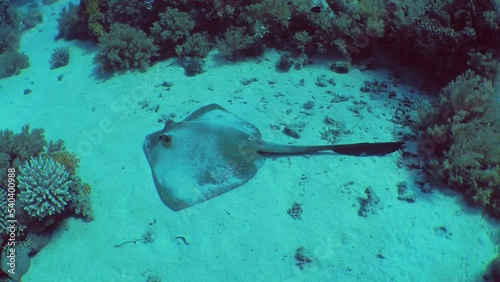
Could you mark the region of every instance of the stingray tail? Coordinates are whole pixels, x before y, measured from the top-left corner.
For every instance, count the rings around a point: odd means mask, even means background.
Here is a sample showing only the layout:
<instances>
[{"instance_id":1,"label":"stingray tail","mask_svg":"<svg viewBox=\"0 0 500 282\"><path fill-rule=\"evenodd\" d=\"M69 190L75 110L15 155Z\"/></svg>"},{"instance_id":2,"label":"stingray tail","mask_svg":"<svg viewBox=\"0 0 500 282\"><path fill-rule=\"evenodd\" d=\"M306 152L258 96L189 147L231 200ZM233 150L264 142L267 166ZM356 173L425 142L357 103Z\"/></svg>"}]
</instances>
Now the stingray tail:
<instances>
[{"instance_id":1,"label":"stingray tail","mask_svg":"<svg viewBox=\"0 0 500 282\"><path fill-rule=\"evenodd\" d=\"M261 145L258 151L263 154L291 154L289 155L298 154L310 154L325 151L332 151L338 154L357 156L380 156L392 153L401 148L404 142L379 142L377 143L359 143L351 144L331 145L309 146L282 145L270 143L266 143Z\"/></svg>"},{"instance_id":2,"label":"stingray tail","mask_svg":"<svg viewBox=\"0 0 500 282\"><path fill-rule=\"evenodd\" d=\"M348 155L359 156L368 155L366 156L379 155L384 155L392 153L400 149L405 142L380 142L378 143L361 143L351 144L337 145L333 145L331 150L339 154Z\"/></svg>"}]
</instances>

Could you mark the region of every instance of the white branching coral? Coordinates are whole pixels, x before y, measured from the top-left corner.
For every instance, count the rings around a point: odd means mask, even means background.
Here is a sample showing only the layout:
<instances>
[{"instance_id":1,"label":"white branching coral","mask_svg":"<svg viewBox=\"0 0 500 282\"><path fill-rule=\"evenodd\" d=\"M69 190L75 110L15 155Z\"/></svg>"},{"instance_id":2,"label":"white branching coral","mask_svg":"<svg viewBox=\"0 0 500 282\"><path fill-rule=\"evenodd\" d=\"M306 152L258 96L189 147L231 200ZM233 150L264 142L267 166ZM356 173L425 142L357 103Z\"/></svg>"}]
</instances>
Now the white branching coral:
<instances>
[{"instance_id":1,"label":"white branching coral","mask_svg":"<svg viewBox=\"0 0 500 282\"><path fill-rule=\"evenodd\" d=\"M41 156L36 159L32 158L19 168L18 185L20 191L19 198L23 205L25 211L31 216L41 219L49 215L60 213L71 198L69 188L72 182L69 174L62 165L49 158L44 159Z\"/></svg>"}]
</instances>

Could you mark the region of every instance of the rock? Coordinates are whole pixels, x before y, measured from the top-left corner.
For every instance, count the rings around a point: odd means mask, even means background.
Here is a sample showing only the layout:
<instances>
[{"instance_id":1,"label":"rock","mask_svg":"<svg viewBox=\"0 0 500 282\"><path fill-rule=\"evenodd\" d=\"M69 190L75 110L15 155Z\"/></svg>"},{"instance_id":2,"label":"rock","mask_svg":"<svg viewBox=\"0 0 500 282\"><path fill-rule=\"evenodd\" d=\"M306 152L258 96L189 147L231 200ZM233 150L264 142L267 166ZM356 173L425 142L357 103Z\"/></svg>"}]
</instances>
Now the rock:
<instances>
[{"instance_id":1,"label":"rock","mask_svg":"<svg viewBox=\"0 0 500 282\"><path fill-rule=\"evenodd\" d=\"M418 174L415 179L415 183L416 183L420 186L424 185L426 182L425 176L421 174Z\"/></svg>"},{"instance_id":2,"label":"rock","mask_svg":"<svg viewBox=\"0 0 500 282\"><path fill-rule=\"evenodd\" d=\"M30 251L30 253L36 253L40 251L44 246L46 246L50 239L50 235L46 234L41 234L29 233L26 238L26 240L31 242L30 247L29 245Z\"/></svg>"},{"instance_id":3,"label":"rock","mask_svg":"<svg viewBox=\"0 0 500 282\"><path fill-rule=\"evenodd\" d=\"M295 256L294 256L297 261L296 265L301 269L303 269L305 265L312 262L312 258L313 256L311 252L303 247L299 247L296 251Z\"/></svg>"},{"instance_id":4,"label":"rock","mask_svg":"<svg viewBox=\"0 0 500 282\"><path fill-rule=\"evenodd\" d=\"M335 62L330 65L330 70L334 71L335 73L344 74L348 73L349 71L349 67L347 62Z\"/></svg>"},{"instance_id":5,"label":"rock","mask_svg":"<svg viewBox=\"0 0 500 282\"><path fill-rule=\"evenodd\" d=\"M289 136L295 139L299 139L301 136L295 131L290 128L291 127L285 126L283 130L283 132L284 134Z\"/></svg>"},{"instance_id":6,"label":"rock","mask_svg":"<svg viewBox=\"0 0 500 282\"><path fill-rule=\"evenodd\" d=\"M405 201L409 203L414 203L416 199L416 195L414 194L407 194L403 195L400 195L396 198L399 200Z\"/></svg>"},{"instance_id":7,"label":"rock","mask_svg":"<svg viewBox=\"0 0 500 282\"><path fill-rule=\"evenodd\" d=\"M318 77L317 78L315 84L320 87L327 87L328 83L325 76L323 75Z\"/></svg>"},{"instance_id":8,"label":"rock","mask_svg":"<svg viewBox=\"0 0 500 282\"><path fill-rule=\"evenodd\" d=\"M370 213L375 215L377 208L379 208L380 202L380 198L376 195L374 191L371 187L367 187L365 190L365 194L367 195L367 199L362 199L361 201L361 205L360 209L358 212L359 216L367 217Z\"/></svg>"},{"instance_id":9,"label":"rock","mask_svg":"<svg viewBox=\"0 0 500 282\"><path fill-rule=\"evenodd\" d=\"M432 190L432 188L430 184L428 183L424 183L426 184L423 184L421 188L422 192L426 193L430 193Z\"/></svg>"}]
</instances>

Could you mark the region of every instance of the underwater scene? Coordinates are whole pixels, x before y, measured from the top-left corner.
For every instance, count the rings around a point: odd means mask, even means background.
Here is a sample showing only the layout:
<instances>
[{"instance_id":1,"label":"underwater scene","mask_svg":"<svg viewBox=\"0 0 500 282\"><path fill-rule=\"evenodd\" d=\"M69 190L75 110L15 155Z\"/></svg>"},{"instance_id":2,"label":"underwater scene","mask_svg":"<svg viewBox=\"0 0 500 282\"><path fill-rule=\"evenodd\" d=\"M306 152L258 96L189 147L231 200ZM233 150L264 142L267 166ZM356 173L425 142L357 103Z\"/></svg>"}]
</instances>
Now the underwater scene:
<instances>
[{"instance_id":1,"label":"underwater scene","mask_svg":"<svg viewBox=\"0 0 500 282\"><path fill-rule=\"evenodd\" d=\"M132 281L136 282L203 281L500 281L500 63L500 0L13 0L0 0L0 281Z\"/></svg>"}]
</instances>

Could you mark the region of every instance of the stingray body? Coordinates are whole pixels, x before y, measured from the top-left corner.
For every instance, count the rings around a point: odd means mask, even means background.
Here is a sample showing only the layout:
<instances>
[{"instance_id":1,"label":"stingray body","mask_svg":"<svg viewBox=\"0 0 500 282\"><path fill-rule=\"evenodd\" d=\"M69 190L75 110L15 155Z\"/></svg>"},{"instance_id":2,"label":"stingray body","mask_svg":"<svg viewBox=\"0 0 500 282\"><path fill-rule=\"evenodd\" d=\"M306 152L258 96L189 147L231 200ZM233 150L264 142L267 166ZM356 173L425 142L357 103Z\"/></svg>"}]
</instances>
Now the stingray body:
<instances>
[{"instance_id":1,"label":"stingray body","mask_svg":"<svg viewBox=\"0 0 500 282\"><path fill-rule=\"evenodd\" d=\"M337 153L351 155L383 155L401 148L402 142L370 143L364 143L341 145L305 146L280 145L263 141L260 131L252 124L229 112L217 104L210 104L199 109L188 116L184 121L177 123L167 122L163 129L146 136L143 146L144 152L151 168L154 182L161 200L170 208L175 211L193 206L243 185L253 177L264 163L266 154L306 154L329 150Z\"/></svg>"}]
</instances>

